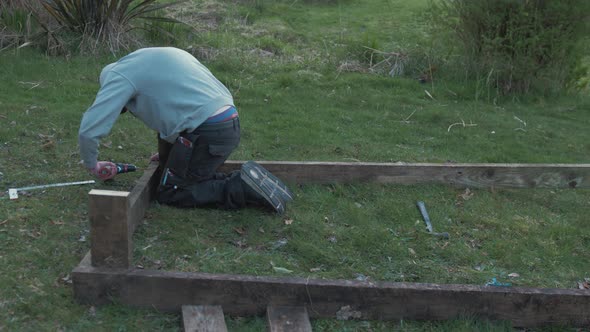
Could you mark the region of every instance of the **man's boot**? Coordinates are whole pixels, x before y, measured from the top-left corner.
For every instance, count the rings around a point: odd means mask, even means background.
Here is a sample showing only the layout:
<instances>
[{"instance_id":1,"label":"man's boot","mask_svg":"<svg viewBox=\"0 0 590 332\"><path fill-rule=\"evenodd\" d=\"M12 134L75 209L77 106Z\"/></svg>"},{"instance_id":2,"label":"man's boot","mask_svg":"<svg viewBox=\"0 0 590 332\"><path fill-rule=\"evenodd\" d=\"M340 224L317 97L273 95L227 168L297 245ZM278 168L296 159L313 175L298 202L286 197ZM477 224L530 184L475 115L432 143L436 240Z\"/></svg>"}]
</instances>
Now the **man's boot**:
<instances>
[{"instance_id":1,"label":"man's boot","mask_svg":"<svg viewBox=\"0 0 590 332\"><path fill-rule=\"evenodd\" d=\"M243 184L244 192L246 200L261 202L265 201L272 206L274 210L280 214L284 214L286 207L286 203L293 200L293 194L282 181L281 181L260 165L252 161L249 161L242 165L240 173Z\"/></svg>"}]
</instances>

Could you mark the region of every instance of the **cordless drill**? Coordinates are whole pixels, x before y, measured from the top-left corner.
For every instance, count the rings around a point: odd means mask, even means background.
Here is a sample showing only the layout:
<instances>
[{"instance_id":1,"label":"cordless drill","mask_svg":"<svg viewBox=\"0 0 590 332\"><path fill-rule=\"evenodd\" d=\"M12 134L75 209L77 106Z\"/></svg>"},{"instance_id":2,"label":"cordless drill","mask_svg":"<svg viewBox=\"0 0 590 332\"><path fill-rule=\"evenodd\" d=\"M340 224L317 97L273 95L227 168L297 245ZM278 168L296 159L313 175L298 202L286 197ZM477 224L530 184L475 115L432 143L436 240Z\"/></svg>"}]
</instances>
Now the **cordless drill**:
<instances>
[{"instance_id":1,"label":"cordless drill","mask_svg":"<svg viewBox=\"0 0 590 332\"><path fill-rule=\"evenodd\" d=\"M114 174L120 174L124 173L133 172L137 170L136 166L132 164L122 163L115 163L116 167L116 173ZM100 171L101 174L104 175L110 174L109 170L105 169Z\"/></svg>"},{"instance_id":2,"label":"cordless drill","mask_svg":"<svg viewBox=\"0 0 590 332\"><path fill-rule=\"evenodd\" d=\"M137 168L136 166L132 164L122 163L115 163L115 164L117 168L117 174L127 173L129 172L133 172L137 170Z\"/></svg>"}]
</instances>

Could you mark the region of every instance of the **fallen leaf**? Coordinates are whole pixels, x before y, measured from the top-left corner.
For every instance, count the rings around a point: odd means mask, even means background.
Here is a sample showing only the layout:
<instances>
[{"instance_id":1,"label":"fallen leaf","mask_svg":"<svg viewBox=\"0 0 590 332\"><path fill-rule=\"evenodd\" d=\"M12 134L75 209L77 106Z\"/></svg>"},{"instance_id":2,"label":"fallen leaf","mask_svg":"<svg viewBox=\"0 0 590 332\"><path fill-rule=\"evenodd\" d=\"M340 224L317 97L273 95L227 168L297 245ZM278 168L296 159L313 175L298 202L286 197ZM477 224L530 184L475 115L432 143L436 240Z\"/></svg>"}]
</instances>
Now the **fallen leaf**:
<instances>
[{"instance_id":1,"label":"fallen leaf","mask_svg":"<svg viewBox=\"0 0 590 332\"><path fill-rule=\"evenodd\" d=\"M336 243L337 241L337 240L336 236L332 235L333 236L328 237L328 241L332 243Z\"/></svg>"},{"instance_id":2,"label":"fallen leaf","mask_svg":"<svg viewBox=\"0 0 590 332\"><path fill-rule=\"evenodd\" d=\"M283 273L291 273L294 272L290 270L282 267L279 267L273 266L273 270L276 272Z\"/></svg>"},{"instance_id":3,"label":"fallen leaf","mask_svg":"<svg viewBox=\"0 0 590 332\"><path fill-rule=\"evenodd\" d=\"M520 277L521 276L517 273L511 273L507 275L509 276L507 277L516 278Z\"/></svg>"},{"instance_id":4,"label":"fallen leaf","mask_svg":"<svg viewBox=\"0 0 590 332\"><path fill-rule=\"evenodd\" d=\"M474 196L474 193L468 188L467 187L463 193L459 195L462 199L466 201L470 199Z\"/></svg>"},{"instance_id":5,"label":"fallen leaf","mask_svg":"<svg viewBox=\"0 0 590 332\"><path fill-rule=\"evenodd\" d=\"M116 147L120 150L121 150L124 148L120 145Z\"/></svg>"},{"instance_id":6,"label":"fallen leaf","mask_svg":"<svg viewBox=\"0 0 590 332\"><path fill-rule=\"evenodd\" d=\"M107 141L109 142L101 142L100 145L106 148L112 148L112 141Z\"/></svg>"},{"instance_id":7,"label":"fallen leaf","mask_svg":"<svg viewBox=\"0 0 590 332\"><path fill-rule=\"evenodd\" d=\"M578 288L583 290L584 289L590 289L590 284L586 281L582 282L578 282Z\"/></svg>"},{"instance_id":8,"label":"fallen leaf","mask_svg":"<svg viewBox=\"0 0 590 332\"><path fill-rule=\"evenodd\" d=\"M86 237L85 235L81 235L79 239L77 240L80 242L84 242L86 241Z\"/></svg>"},{"instance_id":9,"label":"fallen leaf","mask_svg":"<svg viewBox=\"0 0 590 332\"><path fill-rule=\"evenodd\" d=\"M362 208L362 204L361 204L357 202L354 203L357 208Z\"/></svg>"},{"instance_id":10,"label":"fallen leaf","mask_svg":"<svg viewBox=\"0 0 590 332\"><path fill-rule=\"evenodd\" d=\"M282 267L276 267L273 261L270 261L270 264L275 272L286 273L292 273L293 271L287 269Z\"/></svg>"},{"instance_id":11,"label":"fallen leaf","mask_svg":"<svg viewBox=\"0 0 590 332\"><path fill-rule=\"evenodd\" d=\"M59 285L71 285L73 282L70 275L68 274L67 274L64 276L61 275L55 280L54 285L55 287L59 287Z\"/></svg>"},{"instance_id":12,"label":"fallen leaf","mask_svg":"<svg viewBox=\"0 0 590 332\"><path fill-rule=\"evenodd\" d=\"M8 223L9 220L7 219L5 220L1 222L0 221L0 225L4 225L4 224Z\"/></svg>"},{"instance_id":13,"label":"fallen leaf","mask_svg":"<svg viewBox=\"0 0 590 332\"><path fill-rule=\"evenodd\" d=\"M415 256L416 254L415 250L411 249L413 248L408 248L408 252L409 251L411 255Z\"/></svg>"},{"instance_id":14,"label":"fallen leaf","mask_svg":"<svg viewBox=\"0 0 590 332\"><path fill-rule=\"evenodd\" d=\"M265 233L265 230L261 227L257 230L261 233Z\"/></svg>"},{"instance_id":15,"label":"fallen leaf","mask_svg":"<svg viewBox=\"0 0 590 332\"><path fill-rule=\"evenodd\" d=\"M285 219L284 221L285 225L291 225L293 223L293 219Z\"/></svg>"},{"instance_id":16,"label":"fallen leaf","mask_svg":"<svg viewBox=\"0 0 590 332\"><path fill-rule=\"evenodd\" d=\"M308 271L312 272L312 273L321 271L321 267L315 267L317 268L312 268Z\"/></svg>"},{"instance_id":17,"label":"fallen leaf","mask_svg":"<svg viewBox=\"0 0 590 332\"><path fill-rule=\"evenodd\" d=\"M246 232L246 230L242 227L236 227L235 226L234 231L240 235L244 235Z\"/></svg>"},{"instance_id":18,"label":"fallen leaf","mask_svg":"<svg viewBox=\"0 0 590 332\"><path fill-rule=\"evenodd\" d=\"M51 223L51 224L56 225L63 225L66 223L62 221L56 221L52 220Z\"/></svg>"}]
</instances>

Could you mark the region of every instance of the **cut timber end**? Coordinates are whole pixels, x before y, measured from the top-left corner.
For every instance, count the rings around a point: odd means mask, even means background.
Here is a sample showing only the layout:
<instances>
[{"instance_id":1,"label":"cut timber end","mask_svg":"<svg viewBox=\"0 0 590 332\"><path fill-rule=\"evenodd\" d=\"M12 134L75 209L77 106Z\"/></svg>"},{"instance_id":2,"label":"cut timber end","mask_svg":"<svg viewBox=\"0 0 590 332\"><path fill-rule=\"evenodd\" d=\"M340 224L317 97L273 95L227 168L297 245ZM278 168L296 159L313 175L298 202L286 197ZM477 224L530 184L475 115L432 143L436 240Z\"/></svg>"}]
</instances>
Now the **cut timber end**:
<instances>
[{"instance_id":1,"label":"cut timber end","mask_svg":"<svg viewBox=\"0 0 590 332\"><path fill-rule=\"evenodd\" d=\"M90 196L105 196L112 197L110 196L119 197L128 197L130 194L130 192L121 191L103 190L96 189L92 189L89 193Z\"/></svg>"},{"instance_id":2,"label":"cut timber end","mask_svg":"<svg viewBox=\"0 0 590 332\"><path fill-rule=\"evenodd\" d=\"M129 267L132 261L131 257L132 247L131 234L128 224L129 192L123 192L99 190L92 190L89 194L89 215L91 231L91 241L92 265L98 267L102 266L113 267Z\"/></svg>"},{"instance_id":3,"label":"cut timber end","mask_svg":"<svg viewBox=\"0 0 590 332\"><path fill-rule=\"evenodd\" d=\"M227 328L225 322L223 312L221 306L204 306L182 305L182 312L183 326L185 332L227 332Z\"/></svg>"},{"instance_id":4,"label":"cut timber end","mask_svg":"<svg viewBox=\"0 0 590 332\"><path fill-rule=\"evenodd\" d=\"M306 308L302 306L298 307L275 306L269 305L267 309L267 319L269 328L269 332L311 332L312 328Z\"/></svg>"},{"instance_id":5,"label":"cut timber end","mask_svg":"<svg viewBox=\"0 0 590 332\"><path fill-rule=\"evenodd\" d=\"M132 236L136 228L143 219L150 202L154 196L158 180L157 164L152 163L146 170L131 192L103 190L92 189L89 194L89 214L91 230L91 241L92 265L96 267L129 268L132 263Z\"/></svg>"}]
</instances>

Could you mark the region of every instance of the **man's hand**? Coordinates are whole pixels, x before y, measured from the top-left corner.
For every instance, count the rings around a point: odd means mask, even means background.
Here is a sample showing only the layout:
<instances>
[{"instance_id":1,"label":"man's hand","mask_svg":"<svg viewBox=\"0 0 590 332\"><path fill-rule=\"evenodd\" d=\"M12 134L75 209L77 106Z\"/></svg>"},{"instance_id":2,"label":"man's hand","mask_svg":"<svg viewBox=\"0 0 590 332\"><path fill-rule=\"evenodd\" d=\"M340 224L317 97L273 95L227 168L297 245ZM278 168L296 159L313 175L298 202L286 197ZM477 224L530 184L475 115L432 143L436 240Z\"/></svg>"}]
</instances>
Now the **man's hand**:
<instances>
[{"instance_id":1,"label":"man's hand","mask_svg":"<svg viewBox=\"0 0 590 332\"><path fill-rule=\"evenodd\" d=\"M94 175L103 181L111 179L117 174L117 168L115 164L111 162L105 161L98 161L93 169L89 169L90 173Z\"/></svg>"}]
</instances>

